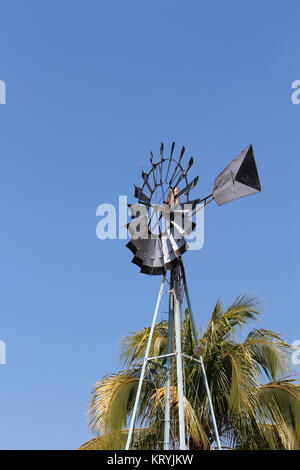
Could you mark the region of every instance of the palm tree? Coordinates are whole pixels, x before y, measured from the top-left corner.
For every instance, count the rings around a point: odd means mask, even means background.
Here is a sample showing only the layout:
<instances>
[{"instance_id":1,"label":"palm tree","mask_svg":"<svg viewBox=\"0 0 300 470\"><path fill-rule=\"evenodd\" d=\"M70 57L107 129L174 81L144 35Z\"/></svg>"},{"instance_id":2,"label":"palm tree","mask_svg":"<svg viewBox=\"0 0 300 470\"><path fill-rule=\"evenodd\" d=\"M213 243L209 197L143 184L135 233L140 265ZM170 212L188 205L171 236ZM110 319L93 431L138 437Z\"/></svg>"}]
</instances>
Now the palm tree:
<instances>
[{"instance_id":1,"label":"palm tree","mask_svg":"<svg viewBox=\"0 0 300 470\"><path fill-rule=\"evenodd\" d=\"M253 329L243 340L237 341L241 334L241 329L251 321L259 319L258 301L254 298L244 295L238 297L227 310L223 309L222 301L218 300L212 313L211 318L202 336L198 333L201 348L221 440L224 446L234 449L300 449L300 386L296 380L287 376L291 347L277 334L269 330L261 329ZM124 449L127 433L127 427L133 406L139 378L141 365L151 328L145 328L125 338L121 344L121 354L124 370L118 373L105 376L94 385L89 412L89 427L99 436L80 447L87 449ZM153 363L144 381L138 413L139 429L135 432L134 447L138 449L159 449L163 440L163 425L165 390L164 383L164 364L160 359L160 363ZM184 405L186 421L186 433L190 449L210 449L214 447L215 437L204 386L200 373L199 363L187 361L185 365L185 396ZM150 353L151 357L166 354L167 342L167 322L159 322L155 328ZM182 328L182 350L187 355L192 357L195 345L188 310L185 310ZM177 387L173 385L171 391L171 412L177 413ZM178 430L175 424L172 429L173 447L177 446Z\"/></svg>"}]
</instances>

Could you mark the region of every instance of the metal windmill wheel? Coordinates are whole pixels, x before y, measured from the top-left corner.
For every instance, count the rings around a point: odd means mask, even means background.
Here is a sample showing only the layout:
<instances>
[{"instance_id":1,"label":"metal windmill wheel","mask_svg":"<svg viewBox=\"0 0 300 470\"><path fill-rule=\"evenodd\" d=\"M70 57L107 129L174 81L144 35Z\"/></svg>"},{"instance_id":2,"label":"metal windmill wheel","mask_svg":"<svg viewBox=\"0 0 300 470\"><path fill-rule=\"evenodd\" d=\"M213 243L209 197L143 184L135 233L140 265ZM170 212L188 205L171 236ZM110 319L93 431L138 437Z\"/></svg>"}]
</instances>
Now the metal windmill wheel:
<instances>
[{"instance_id":1,"label":"metal windmill wheel","mask_svg":"<svg viewBox=\"0 0 300 470\"><path fill-rule=\"evenodd\" d=\"M161 275L177 265L181 256L188 248L185 238L194 230L196 225L192 220L192 210L202 201L198 199L190 200L190 193L198 182L198 176L189 182L188 173L193 164L192 156L185 167L182 166L182 158L186 147L182 147L180 154L177 159L173 156L175 144L173 142L169 157L164 157L164 144L160 148L160 160L155 164L152 152L150 158L151 168L148 173L142 172L143 186L139 187L135 186L134 196L139 203L129 205L131 213L132 220L127 227L132 238L126 246L133 252L134 256L132 262L138 265L143 273L153 275Z\"/></svg>"}]
</instances>

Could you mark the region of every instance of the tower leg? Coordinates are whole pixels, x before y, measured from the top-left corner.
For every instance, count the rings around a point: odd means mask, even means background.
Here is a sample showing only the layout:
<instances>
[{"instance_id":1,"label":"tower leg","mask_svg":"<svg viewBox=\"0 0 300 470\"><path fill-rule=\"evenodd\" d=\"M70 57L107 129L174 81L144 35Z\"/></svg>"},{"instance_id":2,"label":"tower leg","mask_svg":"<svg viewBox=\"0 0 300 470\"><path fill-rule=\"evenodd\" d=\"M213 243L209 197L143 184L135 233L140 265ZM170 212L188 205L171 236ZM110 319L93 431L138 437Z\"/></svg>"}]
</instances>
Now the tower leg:
<instances>
[{"instance_id":1,"label":"tower leg","mask_svg":"<svg viewBox=\"0 0 300 470\"><path fill-rule=\"evenodd\" d=\"M135 402L131 419L129 431L127 440L125 450L129 450L131 444L138 406L139 399L141 394L142 387L145 374L145 371L149 355L150 348L155 325L158 313L160 303L163 292L163 288L165 280L165 277L163 277L160 288L153 317L152 323L150 331L147 345L144 359L140 376L139 381Z\"/></svg>"},{"instance_id":2,"label":"tower leg","mask_svg":"<svg viewBox=\"0 0 300 470\"><path fill-rule=\"evenodd\" d=\"M219 450L221 450L221 445L218 430L214 412L213 404L212 403L210 391L207 379L205 368L202 357L200 357L200 364L204 381L207 396L210 410L210 412L213 423L217 445Z\"/></svg>"},{"instance_id":3,"label":"tower leg","mask_svg":"<svg viewBox=\"0 0 300 470\"><path fill-rule=\"evenodd\" d=\"M183 401L184 403L183 384L182 362L181 339L181 313L180 302L178 292L178 284L176 280L175 283L175 319L175 343L176 347L177 369L177 382L178 402L179 424L179 436L180 450L186 450L185 433L184 412L184 408Z\"/></svg>"},{"instance_id":4,"label":"tower leg","mask_svg":"<svg viewBox=\"0 0 300 470\"><path fill-rule=\"evenodd\" d=\"M210 412L213 424L217 445L219 450L221 450L221 445L215 415L212 402L210 391L207 379L205 368L202 357L200 357L200 364L207 396L209 405ZM190 298L186 280L184 268L181 262L181 270L183 279L183 283L189 311L195 342L198 347L199 343L196 327L192 310Z\"/></svg>"},{"instance_id":5,"label":"tower leg","mask_svg":"<svg viewBox=\"0 0 300 470\"><path fill-rule=\"evenodd\" d=\"M165 409L164 436L164 450L170 450L170 400L171 382L171 378L172 356L168 356L166 360L166 366L167 370L166 374ZM173 335L174 313L174 299L173 286L174 284L173 273L171 270L170 279L169 307L168 326L168 335L167 354L171 354L173 351Z\"/></svg>"}]
</instances>

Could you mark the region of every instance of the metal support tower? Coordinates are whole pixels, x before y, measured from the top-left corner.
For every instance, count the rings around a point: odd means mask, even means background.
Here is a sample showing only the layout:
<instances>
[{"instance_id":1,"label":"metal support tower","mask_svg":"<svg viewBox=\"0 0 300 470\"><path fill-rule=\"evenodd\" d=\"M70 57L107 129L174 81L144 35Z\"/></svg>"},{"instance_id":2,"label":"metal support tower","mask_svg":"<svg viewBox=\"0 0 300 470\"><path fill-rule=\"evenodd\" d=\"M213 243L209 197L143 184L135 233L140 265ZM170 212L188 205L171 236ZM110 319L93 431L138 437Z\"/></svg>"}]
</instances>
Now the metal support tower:
<instances>
[{"instance_id":1,"label":"metal support tower","mask_svg":"<svg viewBox=\"0 0 300 470\"><path fill-rule=\"evenodd\" d=\"M156 357L149 357L150 349L154 330L157 318L165 281L165 277L163 277L160 288L156 304L141 372L127 440L125 449L129 450L131 445L139 402L147 364L151 360L166 357L165 410L164 437L164 450L170 450L170 426L171 422L170 417L171 393L171 371L173 358L176 357L177 382L178 404L179 434L179 446L180 450L187 450L185 432L184 403L183 380L183 367L182 360L185 355L181 349L181 309L182 297L180 283L182 280L192 325L195 342L197 346L199 343L190 300L183 264L180 262L180 266L171 270L170 277L169 304L168 331L168 337L167 354ZM207 396L218 449L221 449L220 441L209 386L207 380L204 364L201 355L200 358L188 358L200 363ZM173 329L175 334L175 344L173 344Z\"/></svg>"}]
</instances>

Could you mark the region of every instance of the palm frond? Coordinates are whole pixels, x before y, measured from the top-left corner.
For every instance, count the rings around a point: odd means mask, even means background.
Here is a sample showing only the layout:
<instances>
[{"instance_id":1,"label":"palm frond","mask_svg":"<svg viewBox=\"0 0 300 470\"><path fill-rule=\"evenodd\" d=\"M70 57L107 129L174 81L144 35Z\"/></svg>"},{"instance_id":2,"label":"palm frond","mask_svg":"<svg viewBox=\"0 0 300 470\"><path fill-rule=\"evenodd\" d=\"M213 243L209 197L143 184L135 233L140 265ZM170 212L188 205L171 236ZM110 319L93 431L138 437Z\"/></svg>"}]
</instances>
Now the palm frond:
<instances>
[{"instance_id":1,"label":"palm frond","mask_svg":"<svg viewBox=\"0 0 300 470\"><path fill-rule=\"evenodd\" d=\"M286 428L289 432L293 431L295 441L299 448L300 442L300 386L295 381L283 379L271 382L258 388L258 394L261 408L263 411L266 418L276 426L278 434Z\"/></svg>"},{"instance_id":2,"label":"palm frond","mask_svg":"<svg viewBox=\"0 0 300 470\"><path fill-rule=\"evenodd\" d=\"M126 444L128 433L128 429L124 429L119 431L113 432L99 436L88 441L80 446L78 450L124 450ZM151 429L147 428L135 428L135 442L134 449L149 450L154 449L157 444L157 440L155 435Z\"/></svg>"},{"instance_id":3,"label":"palm frond","mask_svg":"<svg viewBox=\"0 0 300 470\"><path fill-rule=\"evenodd\" d=\"M200 446L204 448L209 446L209 441L207 436L202 426L201 422L197 417L196 413L188 399L184 396L184 409L185 421L186 435L192 440L194 447L200 447ZM159 411L160 415L164 410L165 406L165 395L166 391L165 386L161 388L156 390L152 395L150 399L150 403L149 410L152 416L156 418ZM171 409L173 409L175 413L178 413L178 397L177 388L174 386L172 386L170 392L170 403Z\"/></svg>"},{"instance_id":4,"label":"palm frond","mask_svg":"<svg viewBox=\"0 0 300 470\"><path fill-rule=\"evenodd\" d=\"M121 351L120 356L123 362L123 366L130 366L142 360L143 360L145 353L150 332L150 326L140 331L131 334L125 338L121 342ZM167 343L167 322L161 322L156 325L155 326L153 334L152 342L150 350L150 356L154 356L162 354L165 352Z\"/></svg>"},{"instance_id":5,"label":"palm frond","mask_svg":"<svg viewBox=\"0 0 300 470\"><path fill-rule=\"evenodd\" d=\"M108 433L120 430L122 426L126 426L127 415L130 404L130 398L136 391L139 379L139 377L135 377L133 373L125 371L105 377L96 383L92 392L92 399L88 413L89 417L89 425L92 431L100 433Z\"/></svg>"},{"instance_id":6,"label":"palm frond","mask_svg":"<svg viewBox=\"0 0 300 470\"><path fill-rule=\"evenodd\" d=\"M265 373L269 379L275 380L277 378L282 377L283 374L287 374L289 362L288 361L290 355L291 349L290 345L283 341L281 337L270 330L260 329L253 329L248 335L243 344L244 349L256 363L259 369Z\"/></svg>"},{"instance_id":7,"label":"palm frond","mask_svg":"<svg viewBox=\"0 0 300 470\"><path fill-rule=\"evenodd\" d=\"M242 327L252 320L256 320L260 313L257 307L259 306L259 302L256 298L248 296L246 295L239 295L228 309L224 312L222 305L222 301L219 299L216 304L210 321L203 335L203 340L212 347L215 343L221 340L228 340L235 331L236 327Z\"/></svg>"}]
</instances>

